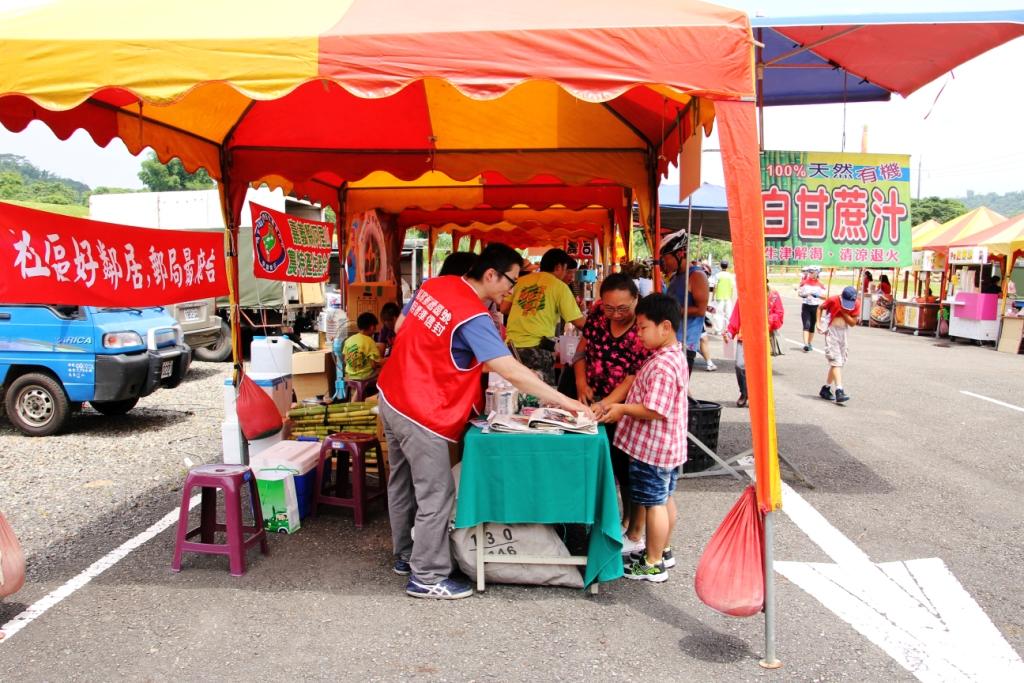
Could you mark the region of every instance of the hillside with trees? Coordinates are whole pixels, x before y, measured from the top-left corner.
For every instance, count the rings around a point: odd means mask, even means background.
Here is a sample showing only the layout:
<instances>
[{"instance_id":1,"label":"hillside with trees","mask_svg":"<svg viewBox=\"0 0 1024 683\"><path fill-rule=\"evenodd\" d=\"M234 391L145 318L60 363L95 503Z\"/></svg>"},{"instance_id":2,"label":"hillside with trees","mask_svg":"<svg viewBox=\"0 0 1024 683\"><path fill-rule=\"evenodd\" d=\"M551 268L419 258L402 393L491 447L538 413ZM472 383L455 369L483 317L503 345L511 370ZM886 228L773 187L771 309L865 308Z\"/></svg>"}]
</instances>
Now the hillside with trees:
<instances>
[{"instance_id":1,"label":"hillside with trees","mask_svg":"<svg viewBox=\"0 0 1024 683\"><path fill-rule=\"evenodd\" d=\"M990 193L976 193L968 190L966 197L959 199L970 209L984 206L1007 217L1011 217L1024 213L1024 191L1010 192L1004 194Z\"/></svg>"}]
</instances>

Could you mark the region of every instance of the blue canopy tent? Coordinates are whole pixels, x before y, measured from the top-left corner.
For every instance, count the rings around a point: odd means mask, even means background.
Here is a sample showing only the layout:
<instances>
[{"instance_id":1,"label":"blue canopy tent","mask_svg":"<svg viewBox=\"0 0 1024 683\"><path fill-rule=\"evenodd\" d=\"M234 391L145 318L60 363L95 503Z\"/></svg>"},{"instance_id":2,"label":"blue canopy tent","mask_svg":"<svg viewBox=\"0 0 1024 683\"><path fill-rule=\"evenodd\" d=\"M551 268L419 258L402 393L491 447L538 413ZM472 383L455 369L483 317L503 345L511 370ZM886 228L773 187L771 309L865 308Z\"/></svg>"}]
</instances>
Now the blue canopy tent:
<instances>
[{"instance_id":1,"label":"blue canopy tent","mask_svg":"<svg viewBox=\"0 0 1024 683\"><path fill-rule=\"evenodd\" d=\"M906 96L961 64L1024 33L1024 11L1015 0L979 0L972 2L941 2L925 3L894 0L862 0L854 5L834 6L817 1L799 0L768 2L761 0L727 0L723 3L748 12L756 39L765 45L758 53L758 73L763 73L761 102L765 106L877 101L889 100L893 92Z\"/></svg>"}]
</instances>

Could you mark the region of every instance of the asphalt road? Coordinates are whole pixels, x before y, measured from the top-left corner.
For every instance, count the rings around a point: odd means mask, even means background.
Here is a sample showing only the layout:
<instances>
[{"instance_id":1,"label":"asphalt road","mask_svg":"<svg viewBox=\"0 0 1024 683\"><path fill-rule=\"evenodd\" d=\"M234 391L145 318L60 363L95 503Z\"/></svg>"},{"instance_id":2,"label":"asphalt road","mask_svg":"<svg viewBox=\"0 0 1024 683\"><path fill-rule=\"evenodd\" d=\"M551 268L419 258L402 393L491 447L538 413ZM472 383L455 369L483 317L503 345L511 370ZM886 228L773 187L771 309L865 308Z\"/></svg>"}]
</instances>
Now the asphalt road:
<instances>
[{"instance_id":1,"label":"asphalt road","mask_svg":"<svg viewBox=\"0 0 1024 683\"><path fill-rule=\"evenodd\" d=\"M700 603L693 592L693 572L704 545L743 488L729 478L686 480L676 498L681 512L674 543L679 564L665 585L615 581L593 598L568 589L496 586L468 600L439 604L405 597L402 579L391 574L387 518L380 508L367 528L356 532L347 513L329 511L291 537L273 536L269 558L252 553L246 577L230 578L223 557L189 556L180 575L169 572L174 526L156 537L0 645L0 679L38 680L331 678L453 680L831 680L882 681L913 680L903 667L803 590L777 575L778 653L785 667L769 672L756 664L763 651L763 620L721 617ZM940 557L1018 653L1024 652L1024 523L1018 498L1024 482L1018 431L1022 413L961 393L967 391L1020 406L1023 357L875 329L853 329L845 384L853 399L842 408L816 397L826 371L824 356L791 346L774 363L780 449L815 486L811 489L784 468L784 480L876 562ZM144 506L110 512L129 520L98 537L86 528L61 542L89 551L50 554L46 568L34 567L32 583L0 606L0 625L171 510ZM746 411L734 407L736 392L731 362L723 360L717 373L694 372L695 396L725 403L719 451L729 455L749 447ZM778 560L826 562L830 561L785 515L777 515L776 554ZM785 338L799 340L798 304L788 300ZM165 478L161 492L178 483Z\"/></svg>"}]
</instances>

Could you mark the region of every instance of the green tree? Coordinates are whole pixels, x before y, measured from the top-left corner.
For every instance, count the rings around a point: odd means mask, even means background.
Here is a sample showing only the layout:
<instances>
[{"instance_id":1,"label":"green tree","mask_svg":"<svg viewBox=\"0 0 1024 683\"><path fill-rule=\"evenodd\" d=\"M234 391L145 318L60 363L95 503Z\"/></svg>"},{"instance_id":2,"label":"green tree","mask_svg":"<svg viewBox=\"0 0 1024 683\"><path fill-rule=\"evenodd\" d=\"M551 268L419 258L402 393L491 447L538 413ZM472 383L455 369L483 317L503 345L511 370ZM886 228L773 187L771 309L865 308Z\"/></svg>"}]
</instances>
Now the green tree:
<instances>
[{"instance_id":1,"label":"green tree","mask_svg":"<svg viewBox=\"0 0 1024 683\"><path fill-rule=\"evenodd\" d=\"M922 199L911 199L911 217L913 225L918 225L929 220L934 220L940 223L944 223L967 212L969 208L959 200L933 196Z\"/></svg>"},{"instance_id":2,"label":"green tree","mask_svg":"<svg viewBox=\"0 0 1024 683\"><path fill-rule=\"evenodd\" d=\"M25 192L25 184L21 174L13 171L0 171L0 199L22 199Z\"/></svg>"},{"instance_id":3,"label":"green tree","mask_svg":"<svg viewBox=\"0 0 1024 683\"><path fill-rule=\"evenodd\" d=\"M188 173L178 158L172 159L168 164L162 164L154 151L150 151L147 158L142 161L138 177L150 191L169 191L210 189L215 185L206 170L201 168L194 173Z\"/></svg>"}]
</instances>

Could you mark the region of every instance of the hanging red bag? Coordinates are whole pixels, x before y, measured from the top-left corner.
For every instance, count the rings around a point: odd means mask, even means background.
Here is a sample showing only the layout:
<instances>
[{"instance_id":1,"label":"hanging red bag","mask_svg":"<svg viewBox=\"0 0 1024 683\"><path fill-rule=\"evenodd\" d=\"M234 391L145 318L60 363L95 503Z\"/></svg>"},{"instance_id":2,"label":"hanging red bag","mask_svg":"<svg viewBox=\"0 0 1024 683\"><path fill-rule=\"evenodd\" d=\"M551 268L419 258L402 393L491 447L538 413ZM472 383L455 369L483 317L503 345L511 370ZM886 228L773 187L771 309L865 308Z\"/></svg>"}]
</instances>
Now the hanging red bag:
<instances>
[{"instance_id":1,"label":"hanging red bag","mask_svg":"<svg viewBox=\"0 0 1024 683\"><path fill-rule=\"evenodd\" d=\"M0 599L9 596L16 592L23 586L25 578L25 562L23 552L13 530L0 512Z\"/></svg>"},{"instance_id":2,"label":"hanging red bag","mask_svg":"<svg viewBox=\"0 0 1024 683\"><path fill-rule=\"evenodd\" d=\"M763 555L764 531L763 518L758 508L754 487L749 485L712 536L698 563L695 576L695 588L699 599L714 610L729 616L746 617L759 613L763 609L765 588Z\"/></svg>"},{"instance_id":3,"label":"hanging red bag","mask_svg":"<svg viewBox=\"0 0 1024 683\"><path fill-rule=\"evenodd\" d=\"M283 426L282 419L276 404L249 376L243 375L238 388L238 394L236 402L236 411L242 434L250 441L268 437L278 432Z\"/></svg>"}]
</instances>

